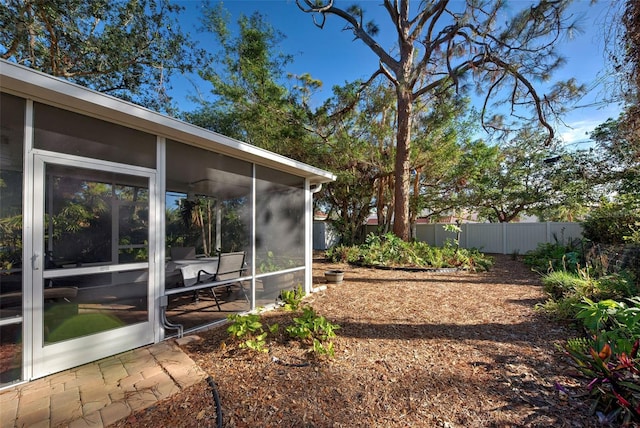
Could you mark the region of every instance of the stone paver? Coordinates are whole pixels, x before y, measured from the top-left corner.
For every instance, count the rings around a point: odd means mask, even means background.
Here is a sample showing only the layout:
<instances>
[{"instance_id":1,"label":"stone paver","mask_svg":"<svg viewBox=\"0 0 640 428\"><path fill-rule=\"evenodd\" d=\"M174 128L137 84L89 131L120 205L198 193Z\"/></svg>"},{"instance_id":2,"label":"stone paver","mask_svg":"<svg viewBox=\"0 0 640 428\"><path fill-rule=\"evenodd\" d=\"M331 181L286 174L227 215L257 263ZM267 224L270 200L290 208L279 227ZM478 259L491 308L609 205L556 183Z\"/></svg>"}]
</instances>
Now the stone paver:
<instances>
[{"instance_id":1,"label":"stone paver","mask_svg":"<svg viewBox=\"0 0 640 428\"><path fill-rule=\"evenodd\" d=\"M0 394L0 426L3 427L7 426L11 426L17 418L18 403L19 391L15 390L11 390L4 394Z\"/></svg>"},{"instance_id":2,"label":"stone paver","mask_svg":"<svg viewBox=\"0 0 640 428\"><path fill-rule=\"evenodd\" d=\"M19 404L16 426L21 427L30 427L39 425L45 422L49 425L50 414L49 399L47 398L31 402L29 407L21 409Z\"/></svg>"},{"instance_id":3,"label":"stone paver","mask_svg":"<svg viewBox=\"0 0 640 428\"><path fill-rule=\"evenodd\" d=\"M149 407L155 403L158 400L152 390L144 390L142 391L128 395L126 400L126 404L130 409L134 411L142 409Z\"/></svg>"},{"instance_id":4,"label":"stone paver","mask_svg":"<svg viewBox=\"0 0 640 428\"><path fill-rule=\"evenodd\" d=\"M68 425L69 428L102 428L104 427L100 413L97 411L90 414L88 414L79 419L75 420Z\"/></svg>"},{"instance_id":5,"label":"stone paver","mask_svg":"<svg viewBox=\"0 0 640 428\"><path fill-rule=\"evenodd\" d=\"M171 340L131 351L24 384L12 387L0 392L0 426L4 428L29 426L34 427L104 428L130 415L133 411L149 407L157 402L205 379L207 375Z\"/></svg>"},{"instance_id":6,"label":"stone paver","mask_svg":"<svg viewBox=\"0 0 640 428\"><path fill-rule=\"evenodd\" d=\"M149 390L149 391L153 392L157 399L163 399L179 391L180 390L170 376L163 372L158 374L155 376L147 378L135 384L135 388L139 391Z\"/></svg>"},{"instance_id":7,"label":"stone paver","mask_svg":"<svg viewBox=\"0 0 640 428\"><path fill-rule=\"evenodd\" d=\"M51 426L58 426L83 416L81 403L79 389L75 388L52 395L50 405L50 418Z\"/></svg>"},{"instance_id":8,"label":"stone paver","mask_svg":"<svg viewBox=\"0 0 640 428\"><path fill-rule=\"evenodd\" d=\"M143 373L135 373L120 380L119 384L119 388L124 391L135 391L135 384L140 381L144 379ZM160 368L161 372L163 370Z\"/></svg>"},{"instance_id":9,"label":"stone paver","mask_svg":"<svg viewBox=\"0 0 640 428\"><path fill-rule=\"evenodd\" d=\"M103 425L107 426L127 417L131 414L131 409L126 403L120 402L116 402L110 404L99 411L101 416Z\"/></svg>"}]
</instances>

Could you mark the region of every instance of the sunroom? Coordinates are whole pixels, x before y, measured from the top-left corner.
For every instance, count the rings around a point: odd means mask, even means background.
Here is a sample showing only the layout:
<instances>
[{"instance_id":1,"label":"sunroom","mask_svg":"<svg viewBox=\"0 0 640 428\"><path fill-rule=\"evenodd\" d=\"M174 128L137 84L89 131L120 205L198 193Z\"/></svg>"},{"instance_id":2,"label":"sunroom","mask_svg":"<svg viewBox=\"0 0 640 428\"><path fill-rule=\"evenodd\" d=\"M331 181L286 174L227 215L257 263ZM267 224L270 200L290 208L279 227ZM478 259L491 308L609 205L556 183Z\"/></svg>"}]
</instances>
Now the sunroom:
<instances>
[{"instance_id":1,"label":"sunroom","mask_svg":"<svg viewBox=\"0 0 640 428\"><path fill-rule=\"evenodd\" d=\"M299 287L311 291L313 193L323 184L336 178L333 174L15 64L1 60L0 64L0 386L26 381L207 326L225 319L231 313L244 312L273 304L281 290ZM219 270L233 262L235 276L223 276ZM211 273L209 282L193 280L199 274Z\"/></svg>"}]
</instances>

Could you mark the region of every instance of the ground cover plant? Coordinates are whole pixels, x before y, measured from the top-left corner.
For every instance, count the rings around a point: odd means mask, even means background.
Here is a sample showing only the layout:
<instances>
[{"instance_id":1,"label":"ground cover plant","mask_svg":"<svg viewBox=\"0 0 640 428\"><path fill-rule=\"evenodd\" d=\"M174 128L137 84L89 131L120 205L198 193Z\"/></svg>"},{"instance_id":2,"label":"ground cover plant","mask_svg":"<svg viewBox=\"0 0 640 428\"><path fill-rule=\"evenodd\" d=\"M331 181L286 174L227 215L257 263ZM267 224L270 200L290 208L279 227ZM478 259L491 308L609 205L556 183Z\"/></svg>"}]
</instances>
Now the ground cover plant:
<instances>
[{"instance_id":1,"label":"ground cover plant","mask_svg":"<svg viewBox=\"0 0 640 428\"><path fill-rule=\"evenodd\" d=\"M331 358L334 354L332 338L336 337L336 331L341 327L328 321L324 316L320 315L309 305L304 305L298 310L298 299L296 291L288 291L283 302L297 301L297 303L283 303L283 309L297 313L284 328L285 336L281 334L280 324L276 323L264 326L260 314L255 313L230 315L228 318L231 324L226 329L231 339L231 343L236 345L238 349L245 349L257 352L269 352L269 347L279 341L298 341L300 346L306 346L308 352L318 356L327 355Z\"/></svg>"},{"instance_id":2,"label":"ground cover plant","mask_svg":"<svg viewBox=\"0 0 640 428\"><path fill-rule=\"evenodd\" d=\"M585 299L577 316L589 333L586 337L569 339L563 347L574 363L576 368L589 380L587 387L591 401L590 411L597 415L600 423L608 426L618 424L622 426L629 426L640 423L640 359L638 355L638 349L640 345L640 297L628 299L629 304L608 300L596 302Z\"/></svg>"},{"instance_id":3,"label":"ground cover plant","mask_svg":"<svg viewBox=\"0 0 640 428\"><path fill-rule=\"evenodd\" d=\"M455 268L479 271L488 270L492 265L492 259L476 249L468 249L458 248L454 241L450 241L443 247L433 247L424 242L413 241L409 242L403 240L392 234L388 234L381 236L369 233L364 244L352 246L345 246L341 245L334 247L327 252L328 259L334 262L343 262L365 266L413 268Z\"/></svg>"},{"instance_id":4,"label":"ground cover plant","mask_svg":"<svg viewBox=\"0 0 640 428\"><path fill-rule=\"evenodd\" d=\"M562 347L577 369L584 377L583 381L590 404L590 413L595 414L602 425L614 425L629 426L640 423L640 359L637 354L640 343L640 299L638 295L638 280L634 272L609 263L609 259L593 249L580 252L575 251L575 246L566 246L556 243L540 245L537 250L529 253L525 259L532 269L541 269L547 256L547 272L542 275L542 281L549 298L544 304L539 304L538 308L558 319L572 321L584 329L584 334L568 338Z\"/></svg>"},{"instance_id":5,"label":"ground cover plant","mask_svg":"<svg viewBox=\"0 0 640 428\"><path fill-rule=\"evenodd\" d=\"M304 297L301 307L308 304L329 322L341 326L333 339L334 357L314 356L307 345L293 339L268 341L268 352L255 352L233 345L225 326L200 333L201 340L182 346L195 362L215 380L221 397L224 427L470 427L599 427L597 417L590 415L576 371L557 346L581 332L570 325L560 324L534 310L534 305L546 299L539 276L522 263L507 256L496 255L494 268L486 272L450 271L442 273L423 271L383 270L317 260L313 264L314 285L327 285L327 289ZM203 382L122 421L115 426L158 427L215 427L215 410L209 386ZM279 334L285 336L284 326L290 325L301 312L281 310L262 313L260 320L263 326L280 325ZM342 270L346 274L342 284L326 284L323 275L326 270Z\"/></svg>"}]
</instances>

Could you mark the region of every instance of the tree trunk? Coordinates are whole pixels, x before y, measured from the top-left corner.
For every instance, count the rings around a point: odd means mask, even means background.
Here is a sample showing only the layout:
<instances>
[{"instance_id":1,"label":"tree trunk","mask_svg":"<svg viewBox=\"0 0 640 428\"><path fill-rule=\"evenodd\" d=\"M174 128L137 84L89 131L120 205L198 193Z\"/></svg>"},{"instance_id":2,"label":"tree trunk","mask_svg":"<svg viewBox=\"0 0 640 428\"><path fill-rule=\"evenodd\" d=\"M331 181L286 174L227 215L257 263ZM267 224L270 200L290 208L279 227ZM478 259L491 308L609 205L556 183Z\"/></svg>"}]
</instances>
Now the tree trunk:
<instances>
[{"instance_id":1,"label":"tree trunk","mask_svg":"<svg viewBox=\"0 0 640 428\"><path fill-rule=\"evenodd\" d=\"M389 177L383 176L378 179L377 186L376 209L378 229L379 233L386 233L386 228L387 220L389 213L385 211L386 200L384 195Z\"/></svg>"},{"instance_id":2,"label":"tree trunk","mask_svg":"<svg viewBox=\"0 0 640 428\"><path fill-rule=\"evenodd\" d=\"M417 202L411 210L411 204L409 210L409 215L410 237L411 239L415 238L414 233L414 228L410 227L417 222L418 215L420 214ZM413 196L416 202L418 197L420 193L420 182L422 170L422 167L417 167L413 179Z\"/></svg>"},{"instance_id":3,"label":"tree trunk","mask_svg":"<svg viewBox=\"0 0 640 428\"><path fill-rule=\"evenodd\" d=\"M395 186L394 195L395 205L394 209L393 230L394 234L405 241L409 240L410 233L409 216L410 174L410 152L411 138L410 134L412 117L412 95L410 90L399 85L397 88L398 99L397 104L398 126L396 148L395 165Z\"/></svg>"}]
</instances>

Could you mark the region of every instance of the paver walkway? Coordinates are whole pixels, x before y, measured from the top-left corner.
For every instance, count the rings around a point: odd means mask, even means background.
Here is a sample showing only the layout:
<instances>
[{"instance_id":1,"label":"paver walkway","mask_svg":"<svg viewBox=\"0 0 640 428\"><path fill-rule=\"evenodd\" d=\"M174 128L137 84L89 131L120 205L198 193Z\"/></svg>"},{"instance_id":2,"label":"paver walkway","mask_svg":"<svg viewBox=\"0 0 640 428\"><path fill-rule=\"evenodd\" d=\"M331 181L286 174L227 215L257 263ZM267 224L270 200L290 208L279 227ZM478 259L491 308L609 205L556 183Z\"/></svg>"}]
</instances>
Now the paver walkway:
<instances>
[{"instance_id":1,"label":"paver walkway","mask_svg":"<svg viewBox=\"0 0 640 428\"><path fill-rule=\"evenodd\" d=\"M0 424L1 428L18 427L71 427L105 427L127 417L134 411L148 407L173 394L206 378L206 374L172 341L166 341L114 356L5 390L0 393Z\"/></svg>"}]
</instances>

